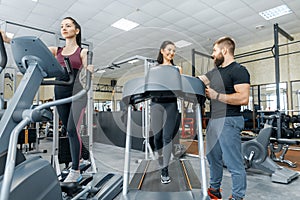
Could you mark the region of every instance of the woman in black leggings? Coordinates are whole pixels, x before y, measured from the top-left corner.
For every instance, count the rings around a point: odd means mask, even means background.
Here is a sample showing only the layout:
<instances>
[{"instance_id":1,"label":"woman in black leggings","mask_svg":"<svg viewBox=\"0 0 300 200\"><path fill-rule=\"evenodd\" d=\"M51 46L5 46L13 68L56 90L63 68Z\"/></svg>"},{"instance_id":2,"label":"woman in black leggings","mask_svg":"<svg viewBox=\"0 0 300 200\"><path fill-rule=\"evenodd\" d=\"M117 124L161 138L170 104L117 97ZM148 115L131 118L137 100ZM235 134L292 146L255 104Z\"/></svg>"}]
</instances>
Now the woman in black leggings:
<instances>
[{"instance_id":1,"label":"woman in black leggings","mask_svg":"<svg viewBox=\"0 0 300 200\"><path fill-rule=\"evenodd\" d=\"M48 47L51 52L57 59L60 64L65 67L64 57L69 57L70 62L72 67L74 71L75 79L74 84L69 86L55 86L55 100L69 97L81 90L82 86L77 75L83 67L88 69L89 71L93 72L93 66L91 65L87 66L87 49L81 48L81 27L72 17L67 17L62 20L61 25L61 34L66 41L65 46L61 48L53 47ZM85 105L86 107L87 97L85 96L80 99L70 103L58 106L57 107L58 112L64 126L66 127L69 139L70 145L70 149L72 161L72 167L69 174L63 182L76 182L81 181L82 177L79 170L79 161L81 157L81 151L82 145L81 138L79 132L79 126L82 121ZM0 34L1 33L5 43L10 43L12 38L8 38L4 31L0 30ZM69 77L65 74L57 74L57 80L63 80L68 81Z\"/></svg>"},{"instance_id":2,"label":"woman in black leggings","mask_svg":"<svg viewBox=\"0 0 300 200\"><path fill-rule=\"evenodd\" d=\"M75 78L74 84L69 86L55 86L55 100L69 97L79 92L82 88L82 86L79 80L79 74L83 67L87 68L91 71L93 71L93 66L87 66L87 49L81 48L81 27L72 17L67 17L62 20L61 25L61 35L65 38L66 42L64 47L60 48L54 47L49 47L49 48L62 66L65 66L64 57L69 57L70 62L74 72ZM86 105L87 99L86 94L85 96L77 100L70 103L57 106L59 117L63 124L66 128L68 135L70 145L70 149L72 161L72 166L69 174L63 182L79 182L82 178L79 168L79 163L81 156L82 143L79 131L80 125L82 121ZM69 79L65 75L57 76L57 80L63 80L67 81Z\"/></svg>"},{"instance_id":3,"label":"woman in black leggings","mask_svg":"<svg viewBox=\"0 0 300 200\"><path fill-rule=\"evenodd\" d=\"M168 167L172 151L172 140L174 135L175 129L178 110L177 103L177 98L175 97L173 98L162 99L158 98L153 98L151 104L151 128L153 132L154 136L154 140L155 148L159 155L159 159L158 159L160 167L162 167L161 172L161 183L166 184L172 182L169 176ZM157 60L160 66L164 66L165 65L170 66L174 66L174 68L178 69L181 74L182 68L174 64L173 60L175 53L176 48L174 43L170 41L164 41L161 45Z\"/></svg>"}]
</instances>

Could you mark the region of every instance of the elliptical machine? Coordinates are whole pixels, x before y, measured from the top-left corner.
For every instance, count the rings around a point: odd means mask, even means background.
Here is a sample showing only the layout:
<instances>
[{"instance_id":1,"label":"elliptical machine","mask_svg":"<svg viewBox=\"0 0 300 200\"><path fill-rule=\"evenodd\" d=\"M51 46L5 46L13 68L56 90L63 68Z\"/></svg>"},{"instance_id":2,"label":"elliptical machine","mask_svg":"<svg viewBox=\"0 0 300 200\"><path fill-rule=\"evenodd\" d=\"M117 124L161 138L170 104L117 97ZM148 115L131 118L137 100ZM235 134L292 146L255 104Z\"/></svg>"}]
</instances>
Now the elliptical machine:
<instances>
[{"instance_id":1,"label":"elliptical machine","mask_svg":"<svg viewBox=\"0 0 300 200\"><path fill-rule=\"evenodd\" d=\"M54 170L48 161L37 156L26 159L24 155L17 149L17 141L20 131L29 123L36 122L49 121L53 119L52 113L48 108L73 101L83 96L89 89L91 76L87 70L87 76L86 87L78 93L68 98L46 103L35 107L31 106L37 91L45 78L53 78L60 74L66 73L64 69L57 61L43 42L38 37L22 37L11 40L11 46L15 61L19 69L24 75L14 95L8 104L7 109L2 112L0 124L0 189L0 200L28 199L32 199L59 200L63 199L60 183ZM5 52L2 40L0 41L1 55ZM50 83L59 84L67 84L63 82L50 81ZM88 54L88 60L91 60L91 54ZM67 73L71 74L70 69Z\"/></svg>"}]
</instances>

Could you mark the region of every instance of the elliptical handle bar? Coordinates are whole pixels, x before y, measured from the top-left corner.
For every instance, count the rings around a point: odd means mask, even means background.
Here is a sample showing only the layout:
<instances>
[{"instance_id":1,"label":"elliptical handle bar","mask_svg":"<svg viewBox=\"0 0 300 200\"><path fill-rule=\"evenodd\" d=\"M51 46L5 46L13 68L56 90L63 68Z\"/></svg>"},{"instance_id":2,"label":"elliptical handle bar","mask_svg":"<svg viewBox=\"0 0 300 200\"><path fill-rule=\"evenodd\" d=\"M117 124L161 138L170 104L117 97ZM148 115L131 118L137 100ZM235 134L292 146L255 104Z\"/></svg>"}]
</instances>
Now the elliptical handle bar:
<instances>
[{"instance_id":1,"label":"elliptical handle bar","mask_svg":"<svg viewBox=\"0 0 300 200\"><path fill-rule=\"evenodd\" d=\"M73 69L70 62L69 57L64 57L64 61L66 70L67 75L68 73L69 79L68 81L51 80L43 80L41 84L42 85L56 85L65 86L72 85L74 83L75 77Z\"/></svg>"},{"instance_id":2,"label":"elliptical handle bar","mask_svg":"<svg viewBox=\"0 0 300 200\"><path fill-rule=\"evenodd\" d=\"M38 106L35 109L34 107L35 112L37 110L45 109L43 108L48 108L52 106L55 106L71 102L76 100L80 98L89 91L89 90L91 86L91 73L89 70L85 69L87 71L86 76L86 84L85 88L84 88L76 94L70 97L53 101L52 102L48 102ZM92 64L93 51L88 51L87 56L87 63L88 65Z\"/></svg>"},{"instance_id":3,"label":"elliptical handle bar","mask_svg":"<svg viewBox=\"0 0 300 200\"><path fill-rule=\"evenodd\" d=\"M88 91L90 89L91 85L91 75L92 75L90 71L88 69L84 69L86 70L86 84L85 89ZM92 63L93 56L93 52L92 51L88 51L87 54L87 65L91 65Z\"/></svg>"}]
</instances>

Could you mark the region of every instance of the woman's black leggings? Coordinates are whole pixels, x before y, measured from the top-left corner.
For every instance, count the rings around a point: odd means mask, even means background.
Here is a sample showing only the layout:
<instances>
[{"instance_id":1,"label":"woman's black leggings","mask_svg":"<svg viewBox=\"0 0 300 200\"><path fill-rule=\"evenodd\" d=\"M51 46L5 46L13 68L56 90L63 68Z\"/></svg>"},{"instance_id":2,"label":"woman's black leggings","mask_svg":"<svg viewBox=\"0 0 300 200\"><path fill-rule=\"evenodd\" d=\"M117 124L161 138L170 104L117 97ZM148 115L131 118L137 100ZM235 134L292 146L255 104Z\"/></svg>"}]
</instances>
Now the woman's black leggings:
<instances>
[{"instance_id":1,"label":"woman's black leggings","mask_svg":"<svg viewBox=\"0 0 300 200\"><path fill-rule=\"evenodd\" d=\"M177 102L173 102L161 103L152 102L151 105L151 128L153 132L154 136L154 138L155 150L158 151L159 155L163 155L163 165L164 167L168 166L170 159L172 151L172 141L174 134L178 110L177 107Z\"/></svg>"},{"instance_id":2,"label":"woman's black leggings","mask_svg":"<svg viewBox=\"0 0 300 200\"><path fill-rule=\"evenodd\" d=\"M66 128L68 135L70 145L70 149L72 161L72 169L77 170L79 169L79 163L81 156L82 143L80 135L80 126L82 122L86 105L87 100L86 96L82 97L82 98L71 103L61 105L57 106L57 110L59 115L59 117L62 122L62 123ZM56 86L55 89L55 98L58 99L64 98L72 95L72 89L69 87L60 86ZM67 94L71 91L71 94Z\"/></svg>"}]
</instances>

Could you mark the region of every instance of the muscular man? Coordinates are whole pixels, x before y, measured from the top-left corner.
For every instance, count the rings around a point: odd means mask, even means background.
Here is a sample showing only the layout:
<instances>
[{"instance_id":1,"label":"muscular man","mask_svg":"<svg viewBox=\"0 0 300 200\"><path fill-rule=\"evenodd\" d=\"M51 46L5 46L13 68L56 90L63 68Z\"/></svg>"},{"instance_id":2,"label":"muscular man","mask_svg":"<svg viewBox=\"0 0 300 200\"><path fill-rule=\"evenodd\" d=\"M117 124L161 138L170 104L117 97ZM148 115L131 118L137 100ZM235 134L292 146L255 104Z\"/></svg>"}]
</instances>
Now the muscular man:
<instances>
[{"instance_id":1,"label":"muscular man","mask_svg":"<svg viewBox=\"0 0 300 200\"><path fill-rule=\"evenodd\" d=\"M214 42L213 49L212 58L215 64L215 68L203 75L199 76L206 86L206 95L211 101L211 118L207 127L206 137L206 153L210 168L210 188L208 188L208 195L213 199L221 199L222 197L220 188L223 174L223 164L225 164L231 174L232 182L232 194L229 200L240 200L244 198L246 190L246 172L244 167L242 154L241 151L241 142L240 133L244 126L244 120L240 112L241 105L247 105L249 100L250 88L250 76L246 68L235 61L234 58L235 43L233 39L229 37L223 37Z\"/></svg>"}]
</instances>

